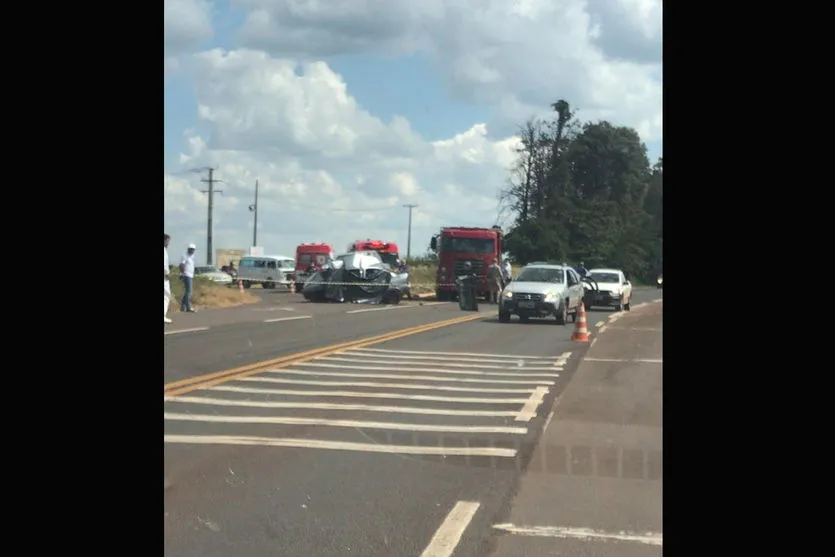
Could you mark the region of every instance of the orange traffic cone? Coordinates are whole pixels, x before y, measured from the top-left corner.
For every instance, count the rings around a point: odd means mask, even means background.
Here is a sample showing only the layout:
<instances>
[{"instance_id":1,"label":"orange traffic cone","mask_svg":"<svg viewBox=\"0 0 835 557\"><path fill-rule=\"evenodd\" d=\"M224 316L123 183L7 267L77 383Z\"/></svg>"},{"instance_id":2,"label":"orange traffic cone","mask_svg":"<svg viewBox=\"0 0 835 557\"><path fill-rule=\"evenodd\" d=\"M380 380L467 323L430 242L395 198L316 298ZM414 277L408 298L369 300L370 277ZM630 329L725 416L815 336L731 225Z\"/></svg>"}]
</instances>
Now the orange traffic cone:
<instances>
[{"instance_id":1,"label":"orange traffic cone","mask_svg":"<svg viewBox=\"0 0 835 557\"><path fill-rule=\"evenodd\" d=\"M240 293L244 293L244 290L242 280L239 280L238 283L238 288Z\"/></svg>"},{"instance_id":2,"label":"orange traffic cone","mask_svg":"<svg viewBox=\"0 0 835 557\"><path fill-rule=\"evenodd\" d=\"M576 327L574 332L571 337L571 341L582 342L589 342L589 334L587 329L586 314L583 302L581 300L576 319Z\"/></svg>"}]
</instances>

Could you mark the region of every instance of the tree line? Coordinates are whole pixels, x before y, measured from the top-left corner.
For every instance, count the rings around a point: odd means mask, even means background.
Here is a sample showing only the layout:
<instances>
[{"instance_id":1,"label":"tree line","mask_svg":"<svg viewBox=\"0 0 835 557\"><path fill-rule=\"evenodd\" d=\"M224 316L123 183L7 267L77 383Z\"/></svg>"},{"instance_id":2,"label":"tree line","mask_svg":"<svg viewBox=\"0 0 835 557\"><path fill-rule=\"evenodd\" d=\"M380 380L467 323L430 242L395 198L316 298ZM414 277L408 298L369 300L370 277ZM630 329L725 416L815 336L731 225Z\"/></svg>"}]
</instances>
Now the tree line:
<instances>
[{"instance_id":1,"label":"tree line","mask_svg":"<svg viewBox=\"0 0 835 557\"><path fill-rule=\"evenodd\" d=\"M566 100L559 100L551 105L555 115L549 120L530 119L520 129L521 143L508 185L500 193L500 201L516 215L506 237L506 249L517 263L524 264L534 261L564 261L575 265L582 261L588 268L604 266L620 268L633 278L654 282L654 274L660 270L662 259L662 204L663 159L650 165L646 148L635 128L615 126L607 121L580 123Z\"/></svg>"}]
</instances>

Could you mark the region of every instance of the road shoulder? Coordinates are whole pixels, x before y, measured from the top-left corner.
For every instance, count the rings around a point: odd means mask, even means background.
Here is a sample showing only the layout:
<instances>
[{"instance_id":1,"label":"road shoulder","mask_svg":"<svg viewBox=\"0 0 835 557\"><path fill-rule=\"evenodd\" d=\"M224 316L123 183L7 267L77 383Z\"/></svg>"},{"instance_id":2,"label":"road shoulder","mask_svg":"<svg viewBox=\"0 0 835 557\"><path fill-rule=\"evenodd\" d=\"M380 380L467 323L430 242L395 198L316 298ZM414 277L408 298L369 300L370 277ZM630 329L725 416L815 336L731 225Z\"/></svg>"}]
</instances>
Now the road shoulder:
<instances>
[{"instance_id":1,"label":"road shoulder","mask_svg":"<svg viewBox=\"0 0 835 557\"><path fill-rule=\"evenodd\" d=\"M534 557L550 555L580 555L640 557L661 555L662 549L662 369L662 303L649 303L611 320L588 351L562 396L556 403L552 416L532 456L507 520L493 527L498 537L493 555L497 557Z\"/></svg>"}]
</instances>

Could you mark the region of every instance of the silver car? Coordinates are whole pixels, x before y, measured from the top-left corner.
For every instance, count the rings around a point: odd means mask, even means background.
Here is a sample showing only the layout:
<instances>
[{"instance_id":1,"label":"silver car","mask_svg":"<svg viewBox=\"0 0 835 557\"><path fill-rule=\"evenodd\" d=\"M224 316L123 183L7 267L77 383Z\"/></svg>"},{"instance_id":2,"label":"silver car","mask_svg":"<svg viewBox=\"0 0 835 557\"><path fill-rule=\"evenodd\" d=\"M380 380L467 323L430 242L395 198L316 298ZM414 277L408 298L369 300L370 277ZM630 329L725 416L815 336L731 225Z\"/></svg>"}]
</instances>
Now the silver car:
<instances>
[{"instance_id":1,"label":"silver car","mask_svg":"<svg viewBox=\"0 0 835 557\"><path fill-rule=\"evenodd\" d=\"M573 268L563 265L540 263L533 263L524 267L508 286L503 289L499 300L498 317L500 322L509 322L513 314L518 315L521 322L525 322L530 318L544 318L553 316L558 324L565 325L570 315L575 320L584 292L579 276Z\"/></svg>"}]
</instances>

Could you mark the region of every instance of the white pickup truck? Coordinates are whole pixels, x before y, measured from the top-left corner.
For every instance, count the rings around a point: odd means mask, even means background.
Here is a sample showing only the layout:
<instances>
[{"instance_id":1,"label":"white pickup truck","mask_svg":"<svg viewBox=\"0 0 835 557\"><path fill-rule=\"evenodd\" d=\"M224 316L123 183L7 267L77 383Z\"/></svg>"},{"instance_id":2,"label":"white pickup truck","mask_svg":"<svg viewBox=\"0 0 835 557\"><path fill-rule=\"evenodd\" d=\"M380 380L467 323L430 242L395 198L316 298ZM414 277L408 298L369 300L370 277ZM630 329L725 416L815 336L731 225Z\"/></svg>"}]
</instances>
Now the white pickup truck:
<instances>
[{"instance_id":1,"label":"white pickup truck","mask_svg":"<svg viewBox=\"0 0 835 557\"><path fill-rule=\"evenodd\" d=\"M586 276L597 284L598 290L587 292L585 299L586 310L593 306L608 307L614 307L616 311L630 310L632 291L632 284L626 279L622 269L593 269L588 271Z\"/></svg>"}]
</instances>

